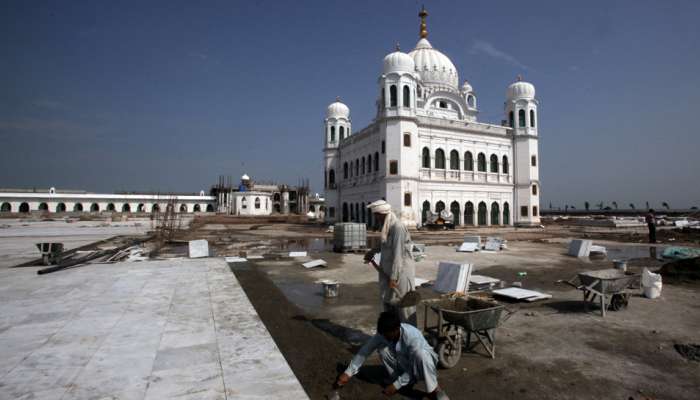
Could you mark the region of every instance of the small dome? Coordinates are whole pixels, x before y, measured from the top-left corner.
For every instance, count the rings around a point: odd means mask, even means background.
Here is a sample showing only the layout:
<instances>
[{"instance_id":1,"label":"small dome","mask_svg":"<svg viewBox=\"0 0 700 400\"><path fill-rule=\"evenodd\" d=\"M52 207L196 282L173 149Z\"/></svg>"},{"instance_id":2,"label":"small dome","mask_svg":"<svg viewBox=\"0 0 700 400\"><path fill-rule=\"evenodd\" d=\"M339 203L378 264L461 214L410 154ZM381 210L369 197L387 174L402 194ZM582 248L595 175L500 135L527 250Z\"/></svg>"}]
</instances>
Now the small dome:
<instances>
[{"instance_id":1,"label":"small dome","mask_svg":"<svg viewBox=\"0 0 700 400\"><path fill-rule=\"evenodd\" d=\"M326 118L343 118L348 119L350 111L348 107L337 99L335 102L330 104L327 109Z\"/></svg>"},{"instance_id":2,"label":"small dome","mask_svg":"<svg viewBox=\"0 0 700 400\"><path fill-rule=\"evenodd\" d=\"M241 178L242 181L246 181L250 180L250 177L246 174L244 174Z\"/></svg>"},{"instance_id":3,"label":"small dome","mask_svg":"<svg viewBox=\"0 0 700 400\"><path fill-rule=\"evenodd\" d=\"M473 89L471 85L470 85L468 81L465 81L462 86L462 92L465 93L469 93L473 91Z\"/></svg>"},{"instance_id":4,"label":"small dome","mask_svg":"<svg viewBox=\"0 0 700 400\"><path fill-rule=\"evenodd\" d=\"M398 50L389 54L384 58L383 65L383 73L387 74L395 72L414 72L415 68L415 64L413 58L407 54Z\"/></svg>"},{"instance_id":5,"label":"small dome","mask_svg":"<svg viewBox=\"0 0 700 400\"><path fill-rule=\"evenodd\" d=\"M509 100L522 99L535 99L535 87L530 83L521 80L523 79L518 76L518 80L510 85L507 90L507 97Z\"/></svg>"},{"instance_id":6,"label":"small dome","mask_svg":"<svg viewBox=\"0 0 700 400\"><path fill-rule=\"evenodd\" d=\"M457 69L449 58L438 50L433 48L429 41L425 38L421 38L418 42L415 49L408 54L413 58L415 65L415 69L419 74L424 84L434 84L450 86L456 90L458 87L458 76Z\"/></svg>"}]
</instances>

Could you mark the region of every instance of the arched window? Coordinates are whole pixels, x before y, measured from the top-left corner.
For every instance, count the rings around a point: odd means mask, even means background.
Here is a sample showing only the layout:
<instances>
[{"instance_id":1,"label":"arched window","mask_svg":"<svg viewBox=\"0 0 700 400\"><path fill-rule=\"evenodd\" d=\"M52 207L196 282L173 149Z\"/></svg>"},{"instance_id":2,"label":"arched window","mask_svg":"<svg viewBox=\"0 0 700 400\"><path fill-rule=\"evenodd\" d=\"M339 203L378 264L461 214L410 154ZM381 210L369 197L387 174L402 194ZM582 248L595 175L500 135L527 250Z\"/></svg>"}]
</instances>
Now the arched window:
<instances>
[{"instance_id":1,"label":"arched window","mask_svg":"<svg viewBox=\"0 0 700 400\"><path fill-rule=\"evenodd\" d=\"M474 207L473 203L469 201L465 204L464 221L465 225L474 225Z\"/></svg>"},{"instance_id":2,"label":"arched window","mask_svg":"<svg viewBox=\"0 0 700 400\"><path fill-rule=\"evenodd\" d=\"M476 107L475 106L475 97L473 95L469 95L467 98L467 102L469 107L472 108Z\"/></svg>"},{"instance_id":3,"label":"arched window","mask_svg":"<svg viewBox=\"0 0 700 400\"><path fill-rule=\"evenodd\" d=\"M533 206L532 208L533 212L532 210L532 215L533 217L538 216L538 208L537 206Z\"/></svg>"},{"instance_id":4,"label":"arched window","mask_svg":"<svg viewBox=\"0 0 700 400\"><path fill-rule=\"evenodd\" d=\"M243 209L247 209L247 199L246 197L242 197L241 204L241 208Z\"/></svg>"},{"instance_id":5,"label":"arched window","mask_svg":"<svg viewBox=\"0 0 700 400\"><path fill-rule=\"evenodd\" d=\"M477 159L477 168L479 172L486 172L486 161L485 156L483 153L479 153Z\"/></svg>"},{"instance_id":6,"label":"arched window","mask_svg":"<svg viewBox=\"0 0 700 400\"><path fill-rule=\"evenodd\" d=\"M151 213L156 213L160 212L160 208L158 204L153 204Z\"/></svg>"},{"instance_id":7,"label":"arched window","mask_svg":"<svg viewBox=\"0 0 700 400\"><path fill-rule=\"evenodd\" d=\"M63 203L58 203L56 207L56 212L65 212L66 210L66 205Z\"/></svg>"},{"instance_id":8,"label":"arched window","mask_svg":"<svg viewBox=\"0 0 700 400\"><path fill-rule=\"evenodd\" d=\"M76 203L73 208L73 211L76 212L81 212L83 211L83 207L82 203Z\"/></svg>"},{"instance_id":9,"label":"arched window","mask_svg":"<svg viewBox=\"0 0 700 400\"><path fill-rule=\"evenodd\" d=\"M535 114L534 110L530 110L530 127L535 127Z\"/></svg>"},{"instance_id":10,"label":"arched window","mask_svg":"<svg viewBox=\"0 0 700 400\"><path fill-rule=\"evenodd\" d=\"M181 213L187 213L187 208L186 204L181 204L179 211Z\"/></svg>"},{"instance_id":11,"label":"arched window","mask_svg":"<svg viewBox=\"0 0 700 400\"><path fill-rule=\"evenodd\" d=\"M195 204L193 208L193 212L201 212L201 206L199 204Z\"/></svg>"},{"instance_id":12,"label":"arched window","mask_svg":"<svg viewBox=\"0 0 700 400\"><path fill-rule=\"evenodd\" d=\"M493 153L490 157L490 172L494 173L498 173L499 168L498 167L498 157L494 154Z\"/></svg>"},{"instance_id":13,"label":"arched window","mask_svg":"<svg viewBox=\"0 0 700 400\"><path fill-rule=\"evenodd\" d=\"M532 155L531 158L531 166L535 167L536 165L537 167L537 157L536 155Z\"/></svg>"},{"instance_id":14,"label":"arched window","mask_svg":"<svg viewBox=\"0 0 700 400\"><path fill-rule=\"evenodd\" d=\"M473 171L474 166L473 165L473 156L471 152L467 151L466 153L465 151L464 164L464 169L468 171Z\"/></svg>"},{"instance_id":15,"label":"arched window","mask_svg":"<svg viewBox=\"0 0 700 400\"><path fill-rule=\"evenodd\" d=\"M331 126L330 133L330 140L331 142L335 142L336 135L335 132L335 127L333 126Z\"/></svg>"},{"instance_id":16,"label":"arched window","mask_svg":"<svg viewBox=\"0 0 700 400\"><path fill-rule=\"evenodd\" d=\"M364 176L366 169L365 161L366 162L364 155L361 160L361 172Z\"/></svg>"},{"instance_id":17,"label":"arched window","mask_svg":"<svg viewBox=\"0 0 700 400\"><path fill-rule=\"evenodd\" d=\"M333 187L335 184L335 173L333 169L332 168L329 172L329 187L333 188Z\"/></svg>"},{"instance_id":18,"label":"arched window","mask_svg":"<svg viewBox=\"0 0 700 400\"><path fill-rule=\"evenodd\" d=\"M403 89L403 106L406 107L410 107L410 90L408 86L404 84Z\"/></svg>"},{"instance_id":19,"label":"arched window","mask_svg":"<svg viewBox=\"0 0 700 400\"><path fill-rule=\"evenodd\" d=\"M519 123L519 127L524 127L526 126L525 117L525 111L524 109L520 109L518 113Z\"/></svg>"},{"instance_id":20,"label":"arched window","mask_svg":"<svg viewBox=\"0 0 700 400\"><path fill-rule=\"evenodd\" d=\"M478 225L483 226L483 225L487 225L487 207L485 203L484 202L480 202L478 206Z\"/></svg>"},{"instance_id":21,"label":"arched window","mask_svg":"<svg viewBox=\"0 0 700 400\"><path fill-rule=\"evenodd\" d=\"M122 207L122 212L129 212L131 211L130 206L128 203L124 203Z\"/></svg>"},{"instance_id":22,"label":"arched window","mask_svg":"<svg viewBox=\"0 0 700 400\"><path fill-rule=\"evenodd\" d=\"M445 209L445 203L442 201L438 201L436 204L436 210L435 210L438 214Z\"/></svg>"},{"instance_id":23,"label":"arched window","mask_svg":"<svg viewBox=\"0 0 700 400\"><path fill-rule=\"evenodd\" d=\"M359 159L356 159L355 164L355 175L356 177L359 176Z\"/></svg>"},{"instance_id":24,"label":"arched window","mask_svg":"<svg viewBox=\"0 0 700 400\"><path fill-rule=\"evenodd\" d=\"M493 202L491 206L491 225L500 225L499 216L500 218L499 205L497 202Z\"/></svg>"},{"instance_id":25,"label":"arched window","mask_svg":"<svg viewBox=\"0 0 700 400\"><path fill-rule=\"evenodd\" d=\"M113 211L111 212L115 211L115 205L113 203L109 203L107 206L107 211Z\"/></svg>"},{"instance_id":26,"label":"arched window","mask_svg":"<svg viewBox=\"0 0 700 400\"><path fill-rule=\"evenodd\" d=\"M459 154L457 150L452 150L450 153L450 169L453 170L458 170L460 169L459 164L460 166Z\"/></svg>"},{"instance_id":27,"label":"arched window","mask_svg":"<svg viewBox=\"0 0 700 400\"><path fill-rule=\"evenodd\" d=\"M379 153L377 152L375 152L374 159L374 168L375 172L378 172L379 170Z\"/></svg>"},{"instance_id":28,"label":"arched window","mask_svg":"<svg viewBox=\"0 0 700 400\"><path fill-rule=\"evenodd\" d=\"M43 202L39 204L38 210L43 211L48 211L48 204Z\"/></svg>"},{"instance_id":29,"label":"arched window","mask_svg":"<svg viewBox=\"0 0 700 400\"><path fill-rule=\"evenodd\" d=\"M348 222L349 218L348 213L348 205L347 203L343 203L342 208L342 221L344 222Z\"/></svg>"},{"instance_id":30,"label":"arched window","mask_svg":"<svg viewBox=\"0 0 700 400\"><path fill-rule=\"evenodd\" d=\"M11 204L7 202L4 202L0 207L0 212L11 212Z\"/></svg>"},{"instance_id":31,"label":"arched window","mask_svg":"<svg viewBox=\"0 0 700 400\"><path fill-rule=\"evenodd\" d=\"M145 212L145 204L141 203L137 206L137 211L140 212Z\"/></svg>"},{"instance_id":32,"label":"arched window","mask_svg":"<svg viewBox=\"0 0 700 400\"><path fill-rule=\"evenodd\" d=\"M348 179L348 164L346 161L343 166L343 177L344 179ZM278 201L277 198L276 201Z\"/></svg>"},{"instance_id":33,"label":"arched window","mask_svg":"<svg viewBox=\"0 0 700 400\"><path fill-rule=\"evenodd\" d=\"M508 174L509 172L509 168L508 159L506 155L505 154L502 158L502 173L504 174Z\"/></svg>"},{"instance_id":34,"label":"arched window","mask_svg":"<svg viewBox=\"0 0 700 400\"><path fill-rule=\"evenodd\" d=\"M514 112L512 111L509 112L509 116L508 123L509 127L513 128L514 126Z\"/></svg>"},{"instance_id":35,"label":"arched window","mask_svg":"<svg viewBox=\"0 0 700 400\"><path fill-rule=\"evenodd\" d=\"M423 202L422 207L422 223L424 224L427 222L428 214L430 211L430 204L427 200Z\"/></svg>"},{"instance_id":36,"label":"arched window","mask_svg":"<svg viewBox=\"0 0 700 400\"><path fill-rule=\"evenodd\" d=\"M391 85L390 88L390 107L396 107L397 105L397 88L395 85Z\"/></svg>"},{"instance_id":37,"label":"arched window","mask_svg":"<svg viewBox=\"0 0 700 400\"><path fill-rule=\"evenodd\" d=\"M350 221L355 221L355 208L353 204L350 204Z\"/></svg>"},{"instance_id":38,"label":"arched window","mask_svg":"<svg viewBox=\"0 0 700 400\"><path fill-rule=\"evenodd\" d=\"M510 223L510 214L509 205L506 201L503 206L503 224L505 225L509 225Z\"/></svg>"},{"instance_id":39,"label":"arched window","mask_svg":"<svg viewBox=\"0 0 700 400\"><path fill-rule=\"evenodd\" d=\"M537 195L538 192L537 185L534 185L533 183L532 188L532 195Z\"/></svg>"},{"instance_id":40,"label":"arched window","mask_svg":"<svg viewBox=\"0 0 700 400\"><path fill-rule=\"evenodd\" d=\"M361 222L365 223L366 221L366 209L364 201L360 206L361 218Z\"/></svg>"},{"instance_id":41,"label":"arched window","mask_svg":"<svg viewBox=\"0 0 700 400\"><path fill-rule=\"evenodd\" d=\"M214 208L212 204L208 204L206 207L206 212L214 212Z\"/></svg>"},{"instance_id":42,"label":"arched window","mask_svg":"<svg viewBox=\"0 0 700 400\"><path fill-rule=\"evenodd\" d=\"M97 203L93 203L92 205L91 203L90 210L92 212L99 212L100 208L98 204Z\"/></svg>"},{"instance_id":43,"label":"arched window","mask_svg":"<svg viewBox=\"0 0 700 400\"><path fill-rule=\"evenodd\" d=\"M424 147L422 151L422 167L425 168L430 168L430 152L428 148L426 147Z\"/></svg>"},{"instance_id":44,"label":"arched window","mask_svg":"<svg viewBox=\"0 0 700 400\"><path fill-rule=\"evenodd\" d=\"M345 136L344 133L344 127L342 126L340 127L339 128L339 132L340 140L343 140Z\"/></svg>"},{"instance_id":45,"label":"arched window","mask_svg":"<svg viewBox=\"0 0 700 400\"><path fill-rule=\"evenodd\" d=\"M367 172L370 173L372 172L372 156L370 153L367 157Z\"/></svg>"},{"instance_id":46,"label":"arched window","mask_svg":"<svg viewBox=\"0 0 700 400\"><path fill-rule=\"evenodd\" d=\"M435 168L438 169L445 169L445 155L443 150L441 149L437 149L435 153Z\"/></svg>"},{"instance_id":47,"label":"arched window","mask_svg":"<svg viewBox=\"0 0 700 400\"><path fill-rule=\"evenodd\" d=\"M450 206L450 211L453 215L453 224L456 226L460 224L460 218L461 214L460 207L459 203L457 201L453 201Z\"/></svg>"},{"instance_id":48,"label":"arched window","mask_svg":"<svg viewBox=\"0 0 700 400\"><path fill-rule=\"evenodd\" d=\"M256 197L254 203L255 210L256 209L260 209L261 205L260 198L258 197Z\"/></svg>"},{"instance_id":49,"label":"arched window","mask_svg":"<svg viewBox=\"0 0 700 400\"><path fill-rule=\"evenodd\" d=\"M19 211L21 213L29 213L30 211L29 204L25 202L24 202L20 204Z\"/></svg>"}]
</instances>

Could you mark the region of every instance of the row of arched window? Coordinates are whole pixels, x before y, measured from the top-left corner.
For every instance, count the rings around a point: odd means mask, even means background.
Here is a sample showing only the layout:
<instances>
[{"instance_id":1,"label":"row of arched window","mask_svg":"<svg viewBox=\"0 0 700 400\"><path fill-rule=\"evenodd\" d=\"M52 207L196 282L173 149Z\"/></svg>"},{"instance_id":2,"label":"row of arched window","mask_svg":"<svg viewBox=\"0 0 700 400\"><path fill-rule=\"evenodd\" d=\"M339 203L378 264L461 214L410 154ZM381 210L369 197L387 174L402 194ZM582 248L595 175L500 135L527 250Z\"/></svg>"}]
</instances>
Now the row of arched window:
<instances>
[{"instance_id":1,"label":"row of arched window","mask_svg":"<svg viewBox=\"0 0 700 400\"><path fill-rule=\"evenodd\" d=\"M518 111L518 127L522 128L526 127L526 112L523 108ZM530 109L530 127L534 128L536 123L535 116L535 111ZM512 129L514 126L514 111L509 111L509 125Z\"/></svg>"},{"instance_id":2,"label":"row of arched window","mask_svg":"<svg viewBox=\"0 0 700 400\"><path fill-rule=\"evenodd\" d=\"M450 205L450 211L453 216L453 225L477 225L481 226L488 225L510 225L510 207L508 202L503 202L503 209L501 215L501 207L498 202L491 202L490 213L485 202L479 202L476 211L474 205L471 201L466 202L464 206L464 212L462 213L460 203L454 200ZM433 212L430 202L426 200L422 205L422 223L425 224L428 218L428 212ZM446 205L442 200L435 203L434 213L438 213L445 209Z\"/></svg>"},{"instance_id":3,"label":"row of arched window","mask_svg":"<svg viewBox=\"0 0 700 400\"><path fill-rule=\"evenodd\" d=\"M391 85L389 89L390 95L390 100L389 107L396 107L398 104L398 89L396 85ZM410 89L408 85L403 85L403 89L402 103L403 107L411 107L411 100ZM382 89L382 104L385 104L385 98L384 89Z\"/></svg>"},{"instance_id":4,"label":"row of arched window","mask_svg":"<svg viewBox=\"0 0 700 400\"><path fill-rule=\"evenodd\" d=\"M371 153L366 157L362 157L350 162L345 162L343 165L343 179L347 179L354 176L355 177L379 171L379 152L375 152L373 157ZM332 173L334 178L334 172L331 170L329 174Z\"/></svg>"},{"instance_id":5,"label":"row of arched window","mask_svg":"<svg viewBox=\"0 0 700 400\"><path fill-rule=\"evenodd\" d=\"M504 174L509 174L509 161L507 156L503 154L499 169L499 157L495 154L491 154L489 161L489 172L496 173L500 172ZM445 153L443 149L439 148L435 150L434 161L432 168L439 169L446 169ZM456 150L450 151L449 166L449 170L460 170L461 166L460 153ZM474 159L471 151L465 151L463 159L463 169L467 171L474 171ZM487 172L487 166L486 155L483 153L478 153L476 163L476 169L480 172ZM428 147L424 147L422 151L422 168L431 168L431 157L430 151Z\"/></svg>"},{"instance_id":6,"label":"row of arched window","mask_svg":"<svg viewBox=\"0 0 700 400\"><path fill-rule=\"evenodd\" d=\"M147 204L142 203L137 206L135 212L160 212L161 208L159 204L152 204L149 211ZM30 212L30 206L26 201L19 205L17 212L24 213ZM13 212L11 203L5 202L0 205L0 212ZM75 203L71 212L81 212L85 211L85 206L81 203ZM65 203L58 203L54 212L66 212L68 211ZM92 203L89 207L89 212L97 212L101 211L99 203ZM43 202L38 205L37 211L49 212L49 208L47 203ZM120 212L132 212L130 203L125 203L120 207ZM116 212L117 208L114 203L108 203L105 210L111 212ZM188 212L188 205L182 204L178 208L179 212ZM203 207L199 204L193 205L193 212L201 212ZM206 207L206 212L214 212L214 207L210 203ZM166 209L173 206L166 204Z\"/></svg>"},{"instance_id":7,"label":"row of arched window","mask_svg":"<svg viewBox=\"0 0 700 400\"><path fill-rule=\"evenodd\" d=\"M336 140L336 131L335 126L331 126L330 129L330 142L335 142ZM346 132L345 128L346 127L340 126L338 130L339 134L340 141L341 141L345 138L346 134ZM348 137L350 132L350 131L348 127L347 131Z\"/></svg>"}]
</instances>

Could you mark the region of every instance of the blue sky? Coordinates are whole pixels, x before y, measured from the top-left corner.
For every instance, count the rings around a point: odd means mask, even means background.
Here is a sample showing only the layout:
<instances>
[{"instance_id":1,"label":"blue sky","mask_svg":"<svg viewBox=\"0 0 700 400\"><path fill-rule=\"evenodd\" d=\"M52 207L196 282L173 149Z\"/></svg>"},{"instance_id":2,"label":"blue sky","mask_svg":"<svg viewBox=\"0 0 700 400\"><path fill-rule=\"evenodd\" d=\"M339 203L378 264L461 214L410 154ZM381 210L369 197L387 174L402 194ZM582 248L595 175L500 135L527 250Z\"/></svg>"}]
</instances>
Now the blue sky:
<instances>
[{"instance_id":1,"label":"blue sky","mask_svg":"<svg viewBox=\"0 0 700 400\"><path fill-rule=\"evenodd\" d=\"M97 191L142 190L194 192L209 187L222 174L291 183L308 176L314 190L322 190L322 122L326 106L338 95L350 106L354 129L360 129L372 120L382 59L398 43L409 52L418 40L418 12L422 1L389 1L178 1L120 2L96 1L3 1L0 10L0 187L57 187ZM700 206L700 134L695 121L700 102L700 1L531 1L469 1L427 1L429 38L433 46L447 54L478 93L480 121L500 122L506 88L519 73L536 86L540 105L540 169L543 206L617 201L620 205L669 202L672 207Z\"/></svg>"}]
</instances>

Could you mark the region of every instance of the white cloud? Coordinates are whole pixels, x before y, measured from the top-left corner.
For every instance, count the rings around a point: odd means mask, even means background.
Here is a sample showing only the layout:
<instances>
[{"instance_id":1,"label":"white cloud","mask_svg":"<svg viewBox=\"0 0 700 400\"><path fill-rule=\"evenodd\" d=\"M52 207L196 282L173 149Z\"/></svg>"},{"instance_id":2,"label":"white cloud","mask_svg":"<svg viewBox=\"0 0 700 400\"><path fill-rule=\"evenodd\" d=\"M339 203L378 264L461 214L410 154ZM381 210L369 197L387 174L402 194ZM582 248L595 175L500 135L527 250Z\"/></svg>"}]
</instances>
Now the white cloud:
<instances>
[{"instance_id":1,"label":"white cloud","mask_svg":"<svg viewBox=\"0 0 700 400\"><path fill-rule=\"evenodd\" d=\"M474 40L474 41L470 50L470 54L483 54L502 61L517 67L524 69L530 69L518 60L513 56L503 51L498 49L488 42L481 40Z\"/></svg>"}]
</instances>

